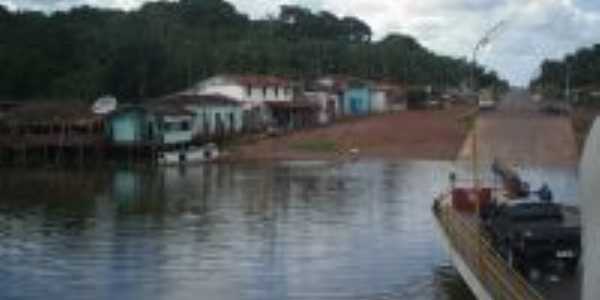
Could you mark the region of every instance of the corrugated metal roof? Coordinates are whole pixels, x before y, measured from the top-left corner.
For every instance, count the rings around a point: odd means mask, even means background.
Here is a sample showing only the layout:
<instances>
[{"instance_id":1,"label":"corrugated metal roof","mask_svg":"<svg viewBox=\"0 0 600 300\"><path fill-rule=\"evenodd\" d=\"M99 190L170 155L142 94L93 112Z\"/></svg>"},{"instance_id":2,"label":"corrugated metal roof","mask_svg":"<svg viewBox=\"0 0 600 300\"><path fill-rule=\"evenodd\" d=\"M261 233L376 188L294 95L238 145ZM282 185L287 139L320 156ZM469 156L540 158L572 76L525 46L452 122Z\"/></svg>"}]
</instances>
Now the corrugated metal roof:
<instances>
[{"instance_id":1,"label":"corrugated metal roof","mask_svg":"<svg viewBox=\"0 0 600 300\"><path fill-rule=\"evenodd\" d=\"M292 85L289 79L283 77L268 75L232 75L228 77L238 82L239 84L247 86L281 86L288 87Z\"/></svg>"},{"instance_id":2,"label":"corrugated metal roof","mask_svg":"<svg viewBox=\"0 0 600 300\"><path fill-rule=\"evenodd\" d=\"M70 123L79 123L95 121L101 119L101 116L94 114L91 109L91 105L80 101L66 101L58 102L29 102L15 107L4 114L4 119L11 122L47 123L65 122Z\"/></svg>"},{"instance_id":3,"label":"corrugated metal roof","mask_svg":"<svg viewBox=\"0 0 600 300\"><path fill-rule=\"evenodd\" d=\"M192 105L207 105L205 106L214 105L241 105L239 102L227 96L219 94L213 94L201 95L181 93L165 97L158 100L160 102L164 104Z\"/></svg>"},{"instance_id":4,"label":"corrugated metal roof","mask_svg":"<svg viewBox=\"0 0 600 300\"><path fill-rule=\"evenodd\" d=\"M298 101L294 101L290 102L286 101L265 101L265 104L269 106L270 108L281 109L316 109L320 108L316 104L302 101L302 102Z\"/></svg>"}]
</instances>

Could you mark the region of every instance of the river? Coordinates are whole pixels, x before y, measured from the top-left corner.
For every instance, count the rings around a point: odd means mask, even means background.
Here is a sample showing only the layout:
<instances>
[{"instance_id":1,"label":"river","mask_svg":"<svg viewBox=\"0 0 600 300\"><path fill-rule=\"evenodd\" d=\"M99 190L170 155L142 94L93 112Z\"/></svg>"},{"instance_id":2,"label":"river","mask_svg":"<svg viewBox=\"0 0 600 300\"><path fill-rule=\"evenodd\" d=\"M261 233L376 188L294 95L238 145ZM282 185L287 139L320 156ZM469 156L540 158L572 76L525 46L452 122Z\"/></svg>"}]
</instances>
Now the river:
<instances>
[{"instance_id":1,"label":"river","mask_svg":"<svg viewBox=\"0 0 600 300\"><path fill-rule=\"evenodd\" d=\"M273 299L472 299L470 292L454 269L440 243L430 209L432 198L447 185L448 173L456 169L452 163L444 162L372 160L339 164L320 162L285 162L269 164L235 164L209 165L183 169L118 168L86 170L0 170L0 299ZM562 199L574 199L576 174L570 169L532 169L525 172L534 186L547 179Z\"/></svg>"}]
</instances>

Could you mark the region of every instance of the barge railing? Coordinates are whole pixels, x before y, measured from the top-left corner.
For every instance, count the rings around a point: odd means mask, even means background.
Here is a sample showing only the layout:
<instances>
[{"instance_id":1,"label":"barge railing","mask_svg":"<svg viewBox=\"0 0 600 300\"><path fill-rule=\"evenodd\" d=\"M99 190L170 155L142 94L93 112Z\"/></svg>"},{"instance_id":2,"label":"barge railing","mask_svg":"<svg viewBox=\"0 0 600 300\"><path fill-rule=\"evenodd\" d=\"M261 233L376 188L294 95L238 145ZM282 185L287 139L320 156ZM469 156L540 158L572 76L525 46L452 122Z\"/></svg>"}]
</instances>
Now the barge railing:
<instances>
[{"instance_id":1,"label":"barge railing","mask_svg":"<svg viewBox=\"0 0 600 300\"><path fill-rule=\"evenodd\" d=\"M460 254L465 262L481 283L493 299L505 299L542 300L543 298L525 279L522 275L512 268L508 264L494 249L488 238L480 229L478 223L468 219L468 217L463 215L455 210L452 206L438 205L441 203L436 203L435 212L442 229L448 238L452 247Z\"/></svg>"}]
</instances>

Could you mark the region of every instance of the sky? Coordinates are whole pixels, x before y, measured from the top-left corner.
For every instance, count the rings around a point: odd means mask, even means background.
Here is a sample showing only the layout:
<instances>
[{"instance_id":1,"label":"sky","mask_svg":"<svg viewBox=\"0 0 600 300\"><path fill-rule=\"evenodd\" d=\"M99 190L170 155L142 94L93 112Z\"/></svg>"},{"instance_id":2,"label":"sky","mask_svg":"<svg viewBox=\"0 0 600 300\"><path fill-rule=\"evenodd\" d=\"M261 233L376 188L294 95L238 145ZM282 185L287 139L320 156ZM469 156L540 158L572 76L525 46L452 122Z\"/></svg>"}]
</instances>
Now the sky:
<instances>
[{"instance_id":1,"label":"sky","mask_svg":"<svg viewBox=\"0 0 600 300\"><path fill-rule=\"evenodd\" d=\"M474 46L490 29L500 22L505 21L505 25L490 38L490 43L478 52L478 62L495 71L514 85L527 85L532 77L539 73L539 65L546 58L557 59L581 47L600 43L600 1L596 0L342 0L228 0L240 11L256 18L277 14L279 6L283 4L295 4L307 7L315 11L326 10L340 16L356 16L367 22L374 31L375 39L379 39L390 33L408 34L415 37L422 44L437 53L459 57L471 58ZM70 7L85 4L95 6L130 9L135 8L148 0L0 0L0 3L11 9L32 9L49 11L66 9Z\"/></svg>"}]
</instances>

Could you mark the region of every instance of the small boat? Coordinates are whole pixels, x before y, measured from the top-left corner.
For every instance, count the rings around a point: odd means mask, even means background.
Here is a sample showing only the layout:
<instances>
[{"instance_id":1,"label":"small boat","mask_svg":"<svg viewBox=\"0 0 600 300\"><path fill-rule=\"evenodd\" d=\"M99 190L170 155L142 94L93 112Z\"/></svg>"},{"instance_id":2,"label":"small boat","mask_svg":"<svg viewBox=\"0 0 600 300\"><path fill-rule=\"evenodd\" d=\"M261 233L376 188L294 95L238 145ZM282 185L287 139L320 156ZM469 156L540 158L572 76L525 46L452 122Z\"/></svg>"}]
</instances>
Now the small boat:
<instances>
[{"instance_id":1,"label":"small boat","mask_svg":"<svg viewBox=\"0 0 600 300\"><path fill-rule=\"evenodd\" d=\"M180 165L185 165L189 164L198 163L210 162L216 160L220 156L220 152L217 146L213 143L210 143L200 147L191 147L184 149L172 151L166 151L159 153L158 160L159 165L171 166Z\"/></svg>"}]
</instances>

